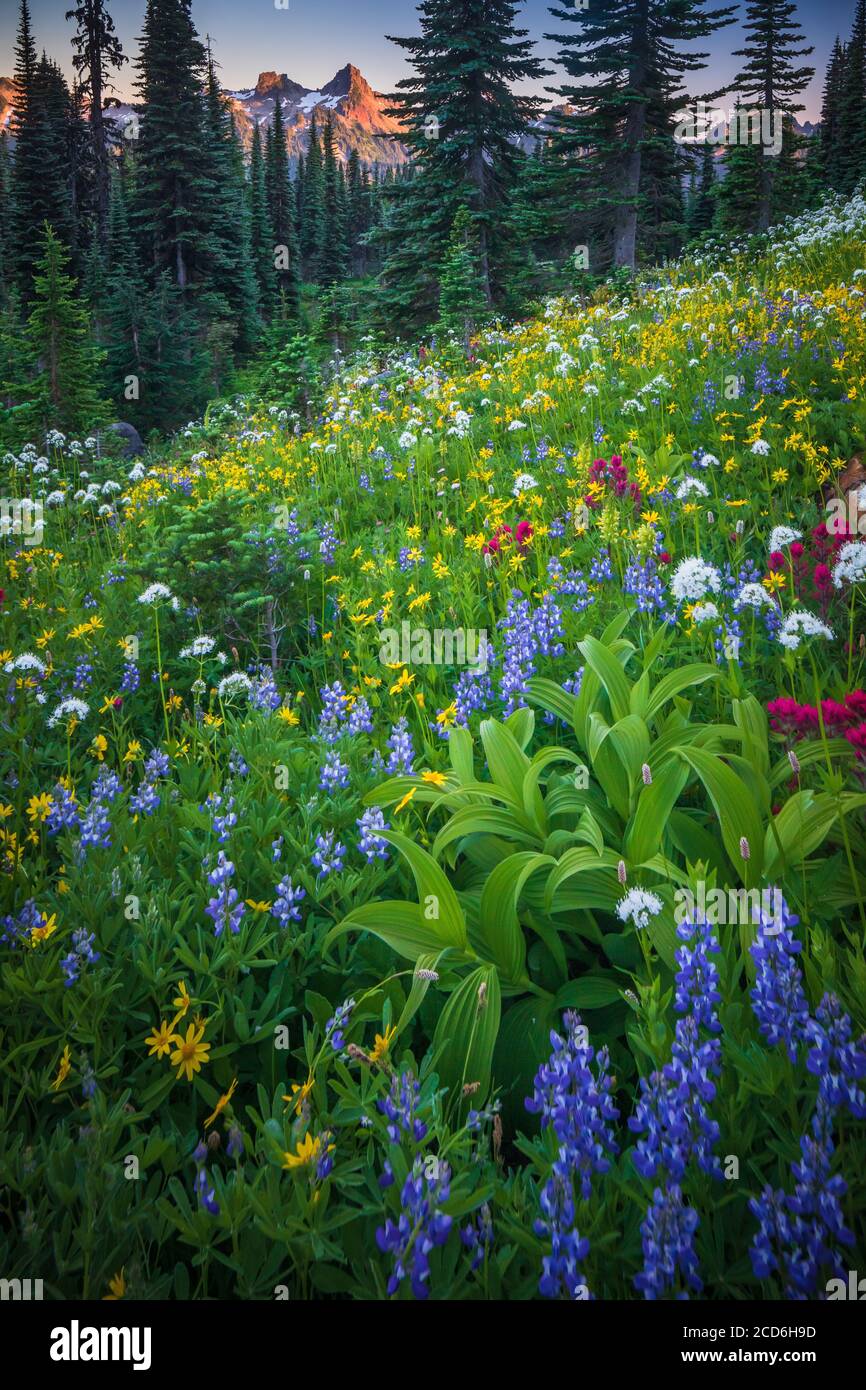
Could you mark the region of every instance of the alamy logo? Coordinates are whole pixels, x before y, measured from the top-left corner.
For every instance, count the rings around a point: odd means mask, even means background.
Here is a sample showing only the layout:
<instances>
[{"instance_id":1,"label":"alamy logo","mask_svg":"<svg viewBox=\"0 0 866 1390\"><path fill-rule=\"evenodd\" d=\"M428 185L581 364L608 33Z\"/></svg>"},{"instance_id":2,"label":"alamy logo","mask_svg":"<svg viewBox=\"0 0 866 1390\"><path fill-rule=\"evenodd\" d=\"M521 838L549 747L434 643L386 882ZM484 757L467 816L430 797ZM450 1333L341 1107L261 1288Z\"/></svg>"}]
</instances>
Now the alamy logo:
<instances>
[{"instance_id":1,"label":"alamy logo","mask_svg":"<svg viewBox=\"0 0 866 1390\"><path fill-rule=\"evenodd\" d=\"M383 628L380 633L379 659L384 664L472 666L485 673L487 669L489 649L486 629L431 629L414 626L403 620L399 633L395 628Z\"/></svg>"},{"instance_id":2,"label":"alamy logo","mask_svg":"<svg viewBox=\"0 0 866 1390\"><path fill-rule=\"evenodd\" d=\"M0 1282L0 1300L4 1301L11 1300L16 1301L43 1300L43 1279L33 1280L29 1279L8 1279L2 1278Z\"/></svg>"},{"instance_id":3,"label":"alamy logo","mask_svg":"<svg viewBox=\"0 0 866 1390\"><path fill-rule=\"evenodd\" d=\"M151 1329L147 1327L80 1327L78 1320L72 1320L69 1327L55 1327L51 1333L50 1358L58 1362L81 1361L132 1361L134 1370L148 1370L151 1365Z\"/></svg>"},{"instance_id":4,"label":"alamy logo","mask_svg":"<svg viewBox=\"0 0 866 1390\"><path fill-rule=\"evenodd\" d=\"M765 109L737 108L726 112L720 108L708 108L700 98L693 109L685 108L676 113L675 141L680 144L739 145L762 146L767 154L775 157L781 153L783 137L781 112Z\"/></svg>"},{"instance_id":5,"label":"alamy logo","mask_svg":"<svg viewBox=\"0 0 866 1390\"><path fill-rule=\"evenodd\" d=\"M25 546L41 545L43 533L43 505L41 501L28 498L0 498L0 537L22 537Z\"/></svg>"},{"instance_id":6,"label":"alamy logo","mask_svg":"<svg viewBox=\"0 0 866 1390\"><path fill-rule=\"evenodd\" d=\"M687 920L706 922L712 925L748 925L756 921L759 915L766 921L771 920L770 934L778 934L784 926L784 900L779 889L775 887L762 889L707 889L703 880L697 882L697 894L690 889L676 889L674 914L677 925Z\"/></svg>"},{"instance_id":7,"label":"alamy logo","mask_svg":"<svg viewBox=\"0 0 866 1390\"><path fill-rule=\"evenodd\" d=\"M827 1297L828 1301L850 1300L859 1301L866 1301L866 1277L858 1278L858 1271L848 1271L847 1281L840 1278L830 1279L826 1286Z\"/></svg>"}]
</instances>

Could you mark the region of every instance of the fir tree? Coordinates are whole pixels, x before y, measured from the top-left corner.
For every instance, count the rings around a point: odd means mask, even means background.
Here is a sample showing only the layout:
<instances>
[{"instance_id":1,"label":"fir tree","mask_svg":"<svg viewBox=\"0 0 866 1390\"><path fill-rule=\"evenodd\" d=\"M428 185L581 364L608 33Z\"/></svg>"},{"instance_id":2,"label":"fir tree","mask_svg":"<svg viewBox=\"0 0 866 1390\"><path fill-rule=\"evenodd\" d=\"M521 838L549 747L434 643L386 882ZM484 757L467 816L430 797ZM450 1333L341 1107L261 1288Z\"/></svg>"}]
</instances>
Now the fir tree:
<instances>
[{"instance_id":1,"label":"fir tree","mask_svg":"<svg viewBox=\"0 0 866 1390\"><path fill-rule=\"evenodd\" d=\"M269 322L273 315L276 301L276 274L274 264L275 237L271 220L265 176L265 168L262 150L260 126L256 123L253 129L250 162L249 191L251 253L259 291L259 300L264 318Z\"/></svg>"},{"instance_id":2,"label":"fir tree","mask_svg":"<svg viewBox=\"0 0 866 1390\"><path fill-rule=\"evenodd\" d=\"M704 146L688 206L686 222L689 238L696 238L711 228L714 220L716 204L715 199L716 182L715 157L712 145L708 141Z\"/></svg>"},{"instance_id":3,"label":"fir tree","mask_svg":"<svg viewBox=\"0 0 866 1390\"><path fill-rule=\"evenodd\" d=\"M762 167L765 162L760 144L735 139L726 145L723 160L723 174L716 191L717 221L720 229L738 235L750 233L755 229L757 209L760 201ZM744 127L747 112L738 103L732 114L732 129L735 133Z\"/></svg>"},{"instance_id":4,"label":"fir tree","mask_svg":"<svg viewBox=\"0 0 866 1390\"><path fill-rule=\"evenodd\" d=\"M453 333L463 341L464 349L468 354L471 336L489 308L479 268L479 249L476 225L467 207L461 207L455 216L439 276L439 325L444 331Z\"/></svg>"},{"instance_id":5,"label":"fir tree","mask_svg":"<svg viewBox=\"0 0 866 1390\"><path fill-rule=\"evenodd\" d=\"M308 146L304 169L303 202L300 235L301 252L308 267L308 278L314 282L318 280L324 228L324 202L325 198L323 156L318 134L317 114L315 108L311 114Z\"/></svg>"},{"instance_id":6,"label":"fir tree","mask_svg":"<svg viewBox=\"0 0 866 1390\"><path fill-rule=\"evenodd\" d=\"M140 133L136 153L136 220L154 281L166 269L183 292L205 284L208 257L212 250L209 225L218 194L208 174L202 93L205 82L206 54L193 26L190 0L148 0L137 67L138 89L142 104Z\"/></svg>"},{"instance_id":7,"label":"fir tree","mask_svg":"<svg viewBox=\"0 0 866 1390\"><path fill-rule=\"evenodd\" d=\"M742 26L749 36L744 47L733 54L746 60L733 82L744 106L758 107L768 120L773 138L780 129L784 145L784 119L803 109L797 98L814 74L814 68L795 65L794 59L812 54L813 47L801 44L802 34L793 0L750 0L746 7L746 19ZM778 167L779 150L762 144L761 153L758 200L755 212L755 228L763 232L769 227L773 210L773 187Z\"/></svg>"},{"instance_id":8,"label":"fir tree","mask_svg":"<svg viewBox=\"0 0 866 1390\"><path fill-rule=\"evenodd\" d=\"M553 17L579 26L579 34L546 35L562 45L558 59L573 82L556 90L574 110L560 122L559 138L566 174L581 171L573 192L583 211L590 214L596 234L610 243L590 258L601 266L611 261L615 266L634 268L638 246L638 224L642 195L647 193L646 154L651 164L661 156L670 165L668 138L674 135L674 116L689 100L680 85L685 74L704 68L706 55L679 47L706 37L733 20L734 6L705 10L705 0L606 0L581 10L551 9ZM666 199L671 198L668 173Z\"/></svg>"},{"instance_id":9,"label":"fir tree","mask_svg":"<svg viewBox=\"0 0 866 1390\"><path fill-rule=\"evenodd\" d=\"M839 107L839 150L840 190L849 195L866 173L866 0L857 0L851 37L847 46Z\"/></svg>"},{"instance_id":10,"label":"fir tree","mask_svg":"<svg viewBox=\"0 0 866 1390\"><path fill-rule=\"evenodd\" d=\"M109 198L109 149L103 110L105 94L114 90L108 78L109 69L120 67L126 60L111 17L106 9L104 0L82 0L66 13L67 20L74 20L77 27L72 41L74 50L73 62L78 78L78 87L89 103L89 122L92 164L94 173L94 196L97 238L104 250L108 232Z\"/></svg>"},{"instance_id":11,"label":"fir tree","mask_svg":"<svg viewBox=\"0 0 866 1390\"><path fill-rule=\"evenodd\" d=\"M34 406L41 431L56 428L68 433L81 434L107 418L108 406L100 397L98 384L103 356L92 344L86 310L78 299L76 282L67 272L69 255L50 226L45 223L34 281L34 303L28 319L26 338L30 361L37 367L33 390Z\"/></svg>"},{"instance_id":12,"label":"fir tree","mask_svg":"<svg viewBox=\"0 0 866 1390\"><path fill-rule=\"evenodd\" d=\"M276 285L281 314L293 320L297 320L300 310L301 283L300 262L300 248L294 192L290 179L285 129L279 98L276 97L272 122L268 130L265 163L265 183L270 221L273 238L270 249L271 266L276 275Z\"/></svg>"},{"instance_id":13,"label":"fir tree","mask_svg":"<svg viewBox=\"0 0 866 1390\"><path fill-rule=\"evenodd\" d=\"M386 306L399 322L421 322L435 313L439 289L436 271L446 251L455 216L462 205L468 209L476 228L480 276L487 304L502 296L508 239L514 237L510 219L512 197L524 157L517 143L540 108L537 99L514 93L514 84L540 79L546 72L526 40L526 31L515 27L517 5L507 0L420 0L420 37L390 39L406 53L415 73L399 82L390 112L404 123L401 139L410 146L415 166L411 180L389 186L387 197L392 206L380 232L388 253L381 279Z\"/></svg>"},{"instance_id":14,"label":"fir tree","mask_svg":"<svg viewBox=\"0 0 866 1390\"><path fill-rule=\"evenodd\" d=\"M818 150L820 174L832 189L840 190L846 182L842 135L842 108L847 76L847 51L837 35L829 60L824 85Z\"/></svg>"},{"instance_id":15,"label":"fir tree","mask_svg":"<svg viewBox=\"0 0 866 1390\"><path fill-rule=\"evenodd\" d=\"M323 204L322 237L320 263L320 280L323 285L332 285L343 278L346 272L348 261L345 184L342 170L336 155L332 115L329 111L325 126L323 141Z\"/></svg>"}]
</instances>

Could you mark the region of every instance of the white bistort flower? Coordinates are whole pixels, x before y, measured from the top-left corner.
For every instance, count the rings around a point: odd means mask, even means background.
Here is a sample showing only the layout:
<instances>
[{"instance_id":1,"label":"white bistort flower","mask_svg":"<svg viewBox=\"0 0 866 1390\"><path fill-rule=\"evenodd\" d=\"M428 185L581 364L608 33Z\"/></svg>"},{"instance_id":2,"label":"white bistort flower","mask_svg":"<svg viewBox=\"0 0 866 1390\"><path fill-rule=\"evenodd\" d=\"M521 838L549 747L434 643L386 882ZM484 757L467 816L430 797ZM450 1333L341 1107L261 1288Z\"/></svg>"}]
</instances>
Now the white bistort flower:
<instances>
[{"instance_id":1,"label":"white bistort flower","mask_svg":"<svg viewBox=\"0 0 866 1390\"><path fill-rule=\"evenodd\" d=\"M844 582L854 584L866 580L866 541L847 542L841 548L832 572L833 584L839 590Z\"/></svg>"},{"instance_id":2,"label":"white bistort flower","mask_svg":"<svg viewBox=\"0 0 866 1390\"><path fill-rule=\"evenodd\" d=\"M756 610L766 606L773 606L773 599L761 583L746 583L740 589L735 600L735 607L749 607Z\"/></svg>"},{"instance_id":3,"label":"white bistort flower","mask_svg":"<svg viewBox=\"0 0 866 1390\"><path fill-rule=\"evenodd\" d=\"M767 456L770 452L770 446L768 442L762 439L756 439L751 446L751 450L752 454L760 456Z\"/></svg>"},{"instance_id":4,"label":"white bistort flower","mask_svg":"<svg viewBox=\"0 0 866 1390\"><path fill-rule=\"evenodd\" d=\"M4 670L7 674L16 671L35 671L44 676L46 668L42 660L32 652L23 652L13 659L5 663Z\"/></svg>"},{"instance_id":5,"label":"white bistort flower","mask_svg":"<svg viewBox=\"0 0 866 1390\"><path fill-rule=\"evenodd\" d=\"M662 911L663 903L656 895L642 888L637 887L630 890L625 895L617 904L616 913L621 922L631 921L636 928L646 928L651 917L655 917Z\"/></svg>"},{"instance_id":6,"label":"white bistort flower","mask_svg":"<svg viewBox=\"0 0 866 1390\"><path fill-rule=\"evenodd\" d=\"M165 585L159 582L153 582L138 598L138 602L147 606L152 606L162 601L171 600L173 596L170 589Z\"/></svg>"},{"instance_id":7,"label":"white bistort flower","mask_svg":"<svg viewBox=\"0 0 866 1390\"><path fill-rule=\"evenodd\" d=\"M684 500L694 495L705 497L709 496L709 488L700 479L691 477L683 480L677 487L675 493L676 500Z\"/></svg>"},{"instance_id":8,"label":"white bistort flower","mask_svg":"<svg viewBox=\"0 0 866 1390\"><path fill-rule=\"evenodd\" d=\"M89 705L82 700L75 697L68 697L62 700L47 720L48 726L52 728L62 721L74 717L80 722L89 714Z\"/></svg>"},{"instance_id":9,"label":"white bistort flower","mask_svg":"<svg viewBox=\"0 0 866 1390\"><path fill-rule=\"evenodd\" d=\"M244 672L233 672L221 680L217 688L217 692L220 699L229 699L235 696L248 695L253 684L250 679Z\"/></svg>"},{"instance_id":10,"label":"white bistort flower","mask_svg":"<svg viewBox=\"0 0 866 1390\"><path fill-rule=\"evenodd\" d=\"M785 618L778 636L779 643L789 650L794 651L798 649L803 639L813 637L821 637L831 641L834 635L831 629L818 618L805 610L794 610Z\"/></svg>"},{"instance_id":11,"label":"white bistort flower","mask_svg":"<svg viewBox=\"0 0 866 1390\"><path fill-rule=\"evenodd\" d=\"M720 591L722 581L720 572L713 566L698 556L690 556L680 562L671 580L671 592L677 602L688 601L693 602L702 599L709 593L716 593Z\"/></svg>"},{"instance_id":12,"label":"white bistort flower","mask_svg":"<svg viewBox=\"0 0 866 1390\"><path fill-rule=\"evenodd\" d=\"M790 527L781 525L774 528L771 533L769 541L769 551L772 553L781 550L783 547L801 539L802 533Z\"/></svg>"},{"instance_id":13,"label":"white bistort flower","mask_svg":"<svg viewBox=\"0 0 866 1390\"><path fill-rule=\"evenodd\" d=\"M695 605L691 613L691 618L694 623L699 624L718 619L719 615L719 611L716 605L711 602L700 603Z\"/></svg>"},{"instance_id":14,"label":"white bistort flower","mask_svg":"<svg viewBox=\"0 0 866 1390\"><path fill-rule=\"evenodd\" d=\"M202 635L197 637L187 646L182 649L180 653L180 658L197 658L207 655L214 650L216 643L215 639L206 635Z\"/></svg>"},{"instance_id":15,"label":"white bistort flower","mask_svg":"<svg viewBox=\"0 0 866 1390\"><path fill-rule=\"evenodd\" d=\"M534 476L528 473L521 473L516 478L512 490L513 495L516 496L520 493L536 488L538 483Z\"/></svg>"}]
</instances>

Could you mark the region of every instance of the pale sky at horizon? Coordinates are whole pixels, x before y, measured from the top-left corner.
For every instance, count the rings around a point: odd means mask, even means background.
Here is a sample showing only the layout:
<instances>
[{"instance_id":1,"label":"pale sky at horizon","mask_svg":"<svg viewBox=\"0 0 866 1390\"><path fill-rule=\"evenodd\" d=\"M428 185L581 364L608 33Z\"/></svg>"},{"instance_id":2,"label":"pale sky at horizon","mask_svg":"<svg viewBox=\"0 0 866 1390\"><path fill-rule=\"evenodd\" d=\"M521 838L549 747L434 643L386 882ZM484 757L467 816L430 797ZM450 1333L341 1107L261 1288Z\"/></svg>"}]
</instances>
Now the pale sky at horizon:
<instances>
[{"instance_id":1,"label":"pale sky at horizon","mask_svg":"<svg viewBox=\"0 0 866 1390\"><path fill-rule=\"evenodd\" d=\"M283 0L193 0L193 16L200 35L210 34L224 87L235 90L253 86L260 71L276 70L311 88L322 86L349 61L357 66L375 89L388 92L407 69L402 51L386 41L385 34L411 35L418 32L414 0L290 0L287 9L276 7ZM807 119L819 117L826 62L836 35L849 37L855 0L798 0L798 9L808 42L816 49L809 60L817 72L804 98ZM63 19L73 0L29 0L38 50L44 49L70 74L70 38L72 26ZM707 46L711 54L706 72L692 75L692 89L722 87L733 78L740 60L731 55L744 38L739 21L746 8L741 4L737 23L715 35ZM537 54L550 65L557 47L541 38L542 34L566 27L550 15L548 0L525 0L518 19L538 43ZM136 57L146 0L109 0L108 6L128 56ZM18 0L0 0L0 75L12 75L13 48L18 19ZM133 74L127 63L116 80L120 97L131 97ZM537 86L557 85L558 71Z\"/></svg>"}]
</instances>

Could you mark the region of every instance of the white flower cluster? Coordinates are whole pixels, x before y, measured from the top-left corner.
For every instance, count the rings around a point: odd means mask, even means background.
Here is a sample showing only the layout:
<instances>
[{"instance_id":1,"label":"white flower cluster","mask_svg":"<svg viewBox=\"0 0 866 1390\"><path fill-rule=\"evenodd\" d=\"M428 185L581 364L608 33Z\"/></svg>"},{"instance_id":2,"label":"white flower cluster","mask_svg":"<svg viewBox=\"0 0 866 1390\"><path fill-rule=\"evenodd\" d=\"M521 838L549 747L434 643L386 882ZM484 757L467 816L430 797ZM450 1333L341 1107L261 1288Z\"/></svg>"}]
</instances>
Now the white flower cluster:
<instances>
[{"instance_id":1,"label":"white flower cluster","mask_svg":"<svg viewBox=\"0 0 866 1390\"><path fill-rule=\"evenodd\" d=\"M671 593L677 602L689 601L694 602L703 598L710 592L716 594L720 592L722 580L720 572L713 566L698 556L690 556L680 562L671 580Z\"/></svg>"},{"instance_id":2,"label":"white flower cluster","mask_svg":"<svg viewBox=\"0 0 866 1390\"><path fill-rule=\"evenodd\" d=\"M794 610L786 616L778 635L778 642L787 649L793 651L797 650L803 640L812 637L820 637L831 641L834 635L831 629L818 618L805 610Z\"/></svg>"}]
</instances>

